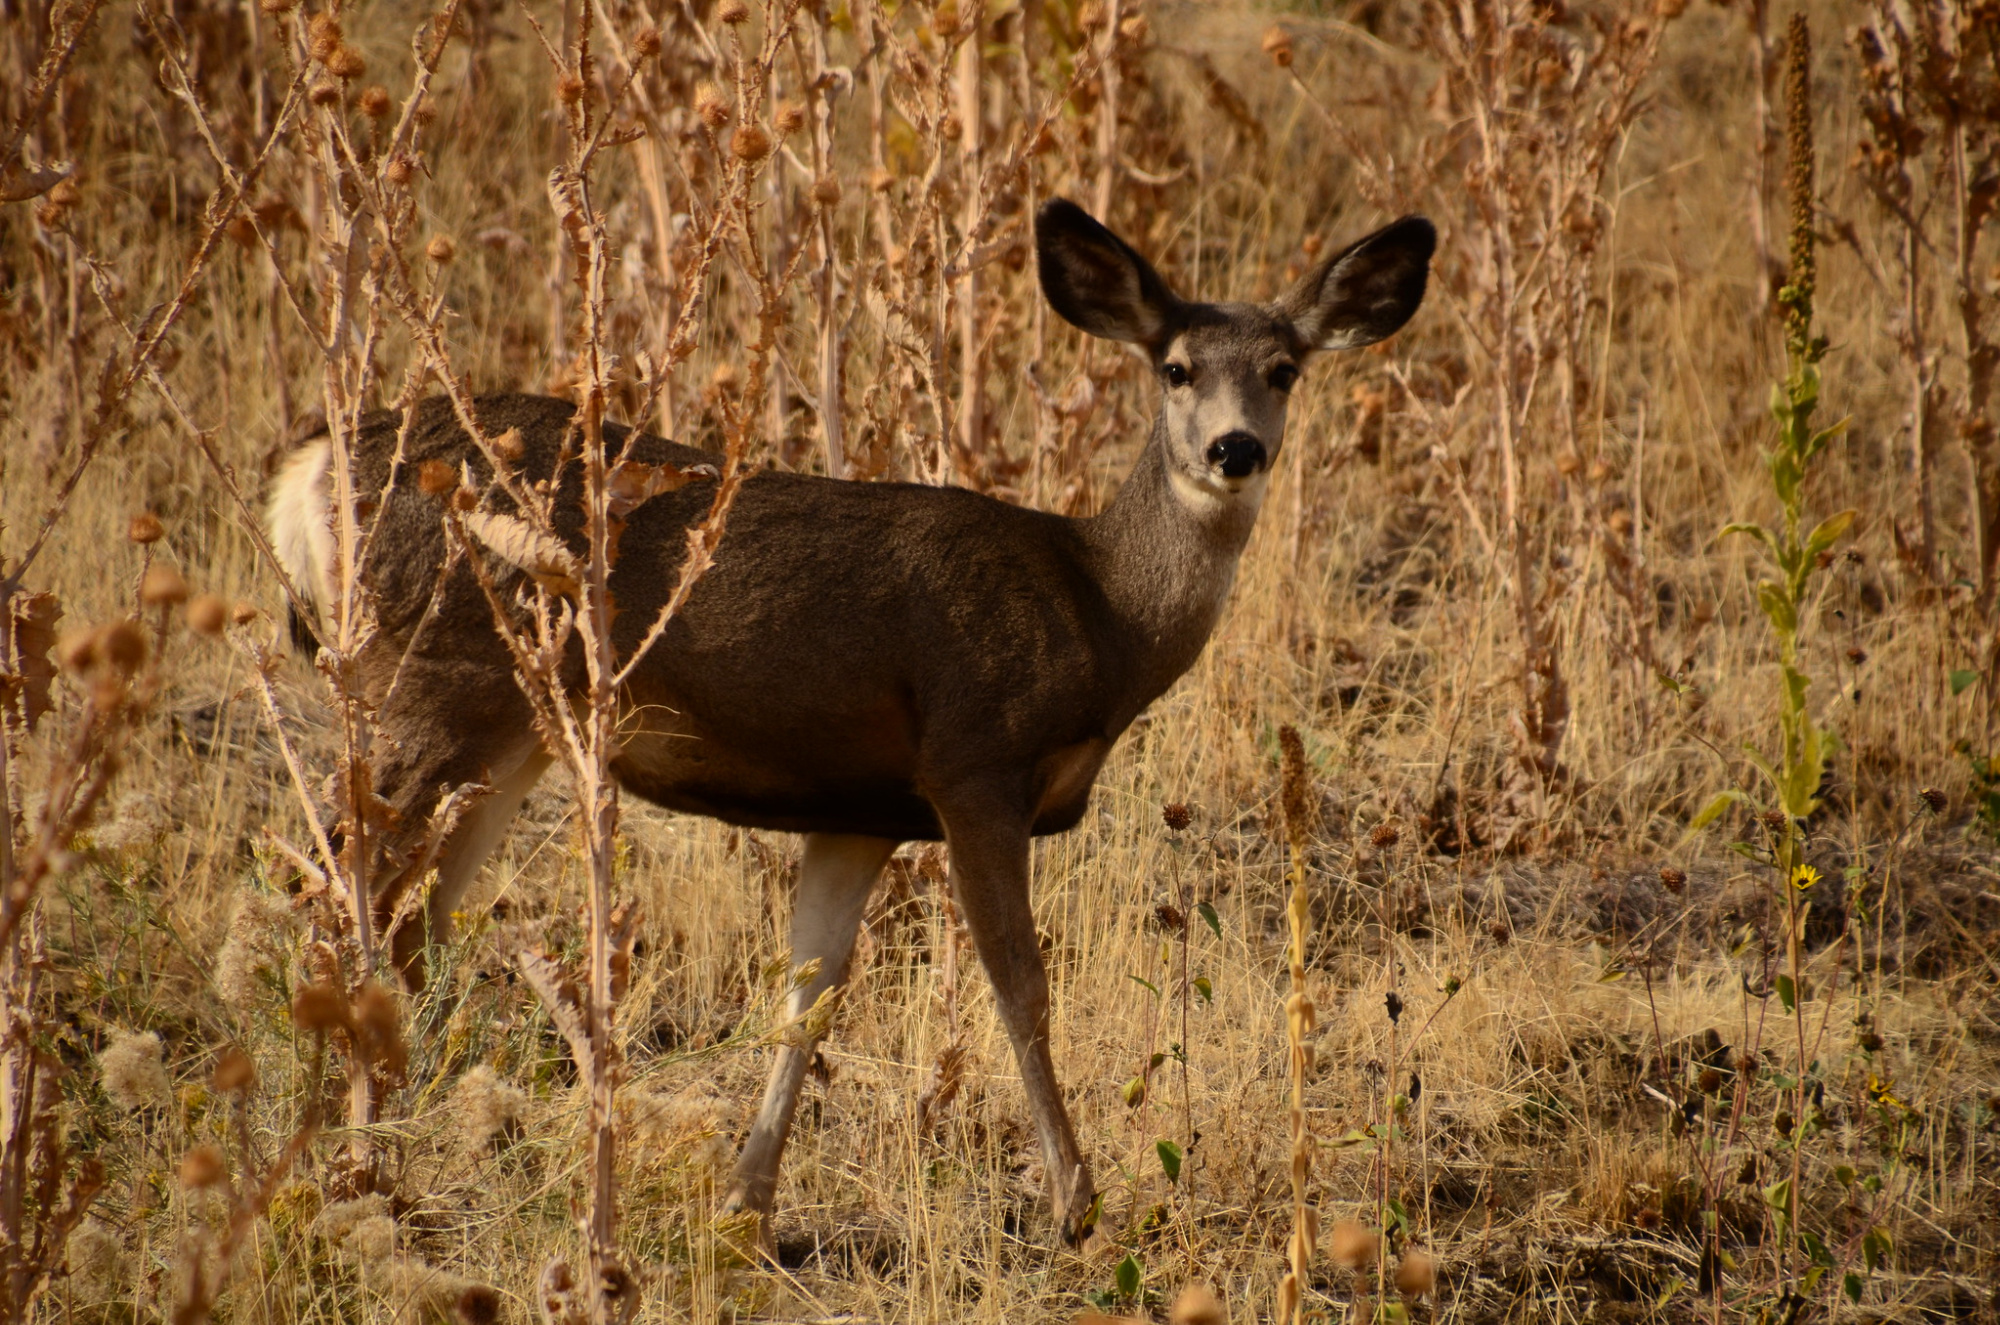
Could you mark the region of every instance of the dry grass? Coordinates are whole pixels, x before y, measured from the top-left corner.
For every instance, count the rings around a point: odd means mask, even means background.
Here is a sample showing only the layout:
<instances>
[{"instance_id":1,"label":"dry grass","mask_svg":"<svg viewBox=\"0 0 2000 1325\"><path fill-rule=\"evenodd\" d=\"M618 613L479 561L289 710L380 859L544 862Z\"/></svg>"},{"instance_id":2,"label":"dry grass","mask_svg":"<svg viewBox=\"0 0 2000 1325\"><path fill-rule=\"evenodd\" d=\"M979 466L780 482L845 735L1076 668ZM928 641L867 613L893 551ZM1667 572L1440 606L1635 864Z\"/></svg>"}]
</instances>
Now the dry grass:
<instances>
[{"instance_id":1,"label":"dry grass","mask_svg":"<svg viewBox=\"0 0 2000 1325\"><path fill-rule=\"evenodd\" d=\"M1296 403L1286 472L1246 557L1231 606L1202 660L1120 744L1071 834L1042 843L1034 869L1055 992L1056 1052L1105 1197L1100 1238L1081 1253L1052 1250L1032 1132L1005 1039L972 966L942 998L941 871L906 849L878 896L856 980L808 1092L785 1167L774 1265L751 1264L744 1230L715 1209L766 1062L757 1044L785 990L769 972L782 956L796 842L627 807L619 881L645 917L622 1010L632 1077L622 1090L622 1242L649 1275L642 1319L948 1321L1061 1320L1099 1305L1162 1317L1185 1283L1214 1285L1237 1322L1273 1318L1290 1228L1286 889L1276 731L1302 732L1320 797L1306 989L1319 1010L1307 1100L1323 1229L1401 1204L1408 1246L1436 1260L1435 1294L1409 1300L1436 1321L1779 1319L1770 1210L1758 1190L1780 1177L1777 1001L1754 996L1784 948L1767 875L1723 846L1750 822L1689 836L1687 821L1718 789L1747 784L1742 741L1769 742L1776 661L1749 588L1756 565L1721 524L1773 511L1761 451L1770 381L1783 369L1745 209L1754 151L1749 49L1737 10L1700 6L1666 31L1602 194L1574 453L1551 387L1535 396L1518 444L1525 538L1569 697L1558 784L1521 851L1497 854L1516 812L1520 643L1506 560L1463 112L1432 92L1440 71L1416 23L1389 5L1282 9L1125 0L1121 149L1131 173L1108 219L1175 281L1206 296L1270 295L1304 257L1300 237L1335 243L1406 207L1443 231L1434 291L1417 323L1382 353L1317 366ZM1808 498L1862 512L1852 554L1828 575L1805 645L1816 711L1840 734L1807 856L1829 877L1805 959L1826 1126L1806 1144L1804 1218L1843 1260L1871 1226L1894 1252L1853 1308L1825 1281L1806 1317L1995 1320L2000 1275L2000 872L1961 741L1994 752L1991 675L1954 694L1952 673L1988 673L1991 619L1897 557L1893 523L1916 510L1893 319L1904 295L1868 273L1902 240L1838 164L1864 131L1851 61L1837 39L1860 9L1810 5L1820 31L1825 414L1852 420ZM183 1187L182 1157L215 1144L238 1176L270 1161L330 1085L289 1011L308 934L286 894L296 870L270 846L307 832L242 653L183 631L168 636L168 680L107 804L43 904L51 1039L67 1077L68 1135L107 1172L40 1311L47 1318L164 1319L191 1264L190 1239L227 1218L216 1191ZM540 1004L510 965L524 937L573 956L582 944L580 861L568 785L554 778L531 801L476 893L442 979L402 1009L413 1061L378 1126L394 1189L378 1210L333 1209L334 1142L323 1139L278 1190L233 1267L217 1313L230 1320L383 1320L451 1311L468 1283L492 1284L508 1319L528 1319L552 1254L574 1254L584 1094ZM215 176L184 111L156 83L147 25L109 9L33 143L79 165L69 236L0 209L0 557L18 557L89 434L99 363L120 351L79 258L103 258L133 321L171 295ZM450 235L453 362L478 389L542 389L566 380L544 176L561 155L546 64L520 12L479 4L439 70L417 242ZM273 635L285 608L236 511L184 425L141 386L32 570L73 624L132 607L142 559L126 525L156 511L168 532L155 551L199 589L258 604ZM1151 389L1141 372L1033 311L1032 263L983 271L989 447L953 466L958 480L1059 509L1101 504L1140 442ZM320 396L318 363L275 293L262 251L226 241L163 350L165 379L251 490ZM850 326L848 453L859 471L939 473L929 403L863 392L902 382L909 366L863 309ZM643 170L622 152L603 169L616 271L610 341L623 354L657 336L665 298ZM250 8L188 0L173 11L198 52L219 121L246 143L260 111ZM693 355L671 389L677 435L720 439L715 375L751 336L748 284L723 267ZM825 463L808 397L816 390L817 312L794 288L782 340L791 402L767 411L760 459L814 469ZM876 258L865 77L830 143L844 260ZM424 9L388 0L348 11L367 69L399 97ZM1092 103L1058 118L1051 150L1032 158L1038 195L1095 187ZM1939 450L1937 556L1975 578L1967 462L1956 441ZM288 732L312 765L331 768L323 683L296 660L278 673ZM156 1033L172 1098L144 1101L99 1073L129 1031ZM1311 1313L1376 1293L1374 1256L1360 1270L1321 1255L1304 1294ZM309 271L303 168L279 160L263 189L301 207L277 242ZM1740 1095L1727 1172L1704 1196L1701 1138L1728 1132L1738 1055L1764 1058ZM948 1045L967 1048L962 1089L920 1127L916 1101ZM8 5L8 75L33 67L43 9ZM1726 1302L1698 1290L1705 1213L1733 1260ZM246 1049L259 1081L242 1110L210 1083L217 1056ZM34 739L14 766L16 796L32 806L49 755ZM922 140L890 132L887 170L907 182ZM1407 1102L1386 1174L1368 1132ZM384 401L414 351L392 328ZM1113 1301L1127 1255L1144 1271L1139 1301ZM1259 42L1276 20L1294 62L1281 73ZM1070 409L1049 410L1026 379L1039 340L1039 380ZM1186 1149L1178 1183L1164 1175L1156 1143ZM989 49L987 77L1008 88L1012 57ZM830 59L856 61L855 37L832 31ZM1074 32L1066 3L1028 7ZM1643 558L1636 572L1607 553L1608 538ZM1192 824L1174 831L1162 808L1184 802Z\"/></svg>"}]
</instances>

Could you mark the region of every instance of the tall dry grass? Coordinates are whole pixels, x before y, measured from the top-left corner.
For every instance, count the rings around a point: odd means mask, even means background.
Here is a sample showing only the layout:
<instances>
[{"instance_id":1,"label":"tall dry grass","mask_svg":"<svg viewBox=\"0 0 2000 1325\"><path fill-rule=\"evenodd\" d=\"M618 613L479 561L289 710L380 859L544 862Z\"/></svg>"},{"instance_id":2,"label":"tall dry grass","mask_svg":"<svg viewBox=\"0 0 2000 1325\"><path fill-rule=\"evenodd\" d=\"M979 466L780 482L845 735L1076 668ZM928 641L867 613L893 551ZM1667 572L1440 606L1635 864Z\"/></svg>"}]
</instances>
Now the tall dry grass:
<instances>
[{"instance_id":1,"label":"tall dry grass","mask_svg":"<svg viewBox=\"0 0 2000 1325\"><path fill-rule=\"evenodd\" d=\"M647 1319L998 1321L1161 1311L1186 1282L1213 1284L1234 1321L1273 1318L1292 1249L1288 916L1277 731L1296 726L1320 801L1306 857L1310 1201L1320 1215L1299 1302L1334 1318L1358 1301L1444 1320L1992 1316L1999 881L1975 760L1995 753L1989 449L1975 377L1993 295L1991 5L1814 5L1824 417L1852 416L1814 477L1814 509L1861 512L1800 638L1815 719L1840 738L1803 853L1825 878L1799 958L1821 1083L1794 1199L1845 1266L1868 1267L1860 1306L1784 1261L1770 1203L1806 1067L1776 1030L1786 924L1757 868L1725 848L1751 821L1690 836L1693 813L1746 775L1736 751L1776 729L1778 660L1752 593L1756 559L1722 524L1776 514L1762 457L1784 344L1762 237L1783 232L1760 70L1783 64L1765 6L1302 5L1252 12L1195 3L808 5L754 89L737 83L731 42L756 50L786 13L729 1L604 9L590 68L557 75L581 11L465 0L444 32L415 4L348 6L339 74L308 54L310 10L191 1L96 5L0 7L0 182L36 197L0 206L0 585L56 595L70 628L138 619L146 669L81 652L30 729L32 629L7 632L8 883L31 876L6 1048L61 1074L55 1114L88 1212L27 1191L15 1217L50 1229L40 1314L85 1319L535 1318L551 1259L581 1263L591 1095L514 955L585 956L592 882L636 902L640 926L616 1024L628 1075L613 1097L619 1238ZM329 775L359 753L322 677L279 645L285 600L244 512L300 431L439 385L569 392L604 377L609 414L787 468L961 483L1051 510L1101 506L1141 441L1151 387L1132 361L1081 341L1038 306L1024 227L1037 199L1091 200L1185 292L1267 297L1317 252L1403 209L1430 213L1443 237L1426 310L1384 352L1317 366L1296 402L1288 464L1210 650L1113 754L1086 822L1036 851L1060 1060L1106 1196L1096 1247L1055 1252L1006 1040L959 946L934 852L899 856L871 910L854 983L799 1114L770 1265L716 1204L789 982L781 936L795 843L626 805L594 873L560 776L531 799L425 992L390 1009L408 1061L391 1075L301 990L359 978L367 945L306 888ZM579 364L590 300L548 185L581 104L621 139L592 166L604 237L599 365ZM149 567L245 608L208 633L171 594L138 601ZM93 814L61 797L109 732L119 761ZM35 69L72 28L78 51L40 102ZM1391 1260L1434 1262L1435 1284L1396 1284ZM342 197L345 169L372 170L380 195ZM742 224L713 224L737 178Z\"/></svg>"}]
</instances>

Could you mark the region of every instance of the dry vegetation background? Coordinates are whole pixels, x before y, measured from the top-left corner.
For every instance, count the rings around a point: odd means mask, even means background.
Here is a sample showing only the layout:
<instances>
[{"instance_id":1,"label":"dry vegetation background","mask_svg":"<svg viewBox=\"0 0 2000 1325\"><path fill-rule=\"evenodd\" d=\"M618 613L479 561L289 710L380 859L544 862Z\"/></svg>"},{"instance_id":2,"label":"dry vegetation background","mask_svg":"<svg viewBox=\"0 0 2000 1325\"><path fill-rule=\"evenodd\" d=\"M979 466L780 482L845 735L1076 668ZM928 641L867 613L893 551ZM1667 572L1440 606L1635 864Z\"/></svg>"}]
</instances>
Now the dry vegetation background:
<instances>
[{"instance_id":1,"label":"dry vegetation background","mask_svg":"<svg viewBox=\"0 0 2000 1325\"><path fill-rule=\"evenodd\" d=\"M1781 691L1750 538L1717 539L1728 520L1773 521L1770 392L1784 371L1783 18L1759 4L1304 3L1260 9L1165 0L556 4L369 0L321 11L318 0L0 0L0 574L6 765L4 1284L8 1314L95 1321L533 1319L550 1257L575 1256L586 1169L583 1086L515 951L580 952L587 865L561 776L531 798L427 991L383 1012L376 1179L357 1180L340 1076L366 1036L331 1034L299 992L345 969L306 848L342 744L325 680L281 647L284 598L245 513L293 439L327 417L440 389L569 391L601 309L613 415L778 467L962 483L1048 510L1097 509L1137 451L1156 390L1134 359L1083 339L1038 306L1026 219L1052 193L1091 205L1189 295L1266 298L1319 251L1411 210L1441 226L1433 291L1413 326L1380 350L1316 365L1298 396L1280 477L1213 644L1111 757L1085 823L1036 852L1037 901L1055 985L1057 1053L1105 1199L1093 1246L1053 1250L1032 1131L977 966L950 927L937 851L905 849L870 911L857 978L795 1128L768 1264L716 1203L777 1031L794 840L625 807L614 880L640 916L621 1028L619 1234L650 1320L995 1321L1160 1313L1184 1283L1213 1284L1233 1321L1271 1320L1291 1230L1279 726L1301 731L1318 806L1307 855L1311 1193L1328 1233L1304 1293L1307 1315L1465 1320L1986 1320L2000 1312L1999 771L1993 550L2000 486L1990 403L2000 257L2000 10L1973 0L1811 4L1823 420L1851 416L1804 490L1809 513L1859 512L1812 585L1801 643L1811 713L1838 737L1804 841L1812 867L1797 1024L1783 1006L1785 883L1728 844L1768 840L1752 807L1689 828L1718 791L1757 788L1741 745L1774 749ZM578 123L610 128L590 182L606 256L593 306L550 180Z\"/></svg>"}]
</instances>

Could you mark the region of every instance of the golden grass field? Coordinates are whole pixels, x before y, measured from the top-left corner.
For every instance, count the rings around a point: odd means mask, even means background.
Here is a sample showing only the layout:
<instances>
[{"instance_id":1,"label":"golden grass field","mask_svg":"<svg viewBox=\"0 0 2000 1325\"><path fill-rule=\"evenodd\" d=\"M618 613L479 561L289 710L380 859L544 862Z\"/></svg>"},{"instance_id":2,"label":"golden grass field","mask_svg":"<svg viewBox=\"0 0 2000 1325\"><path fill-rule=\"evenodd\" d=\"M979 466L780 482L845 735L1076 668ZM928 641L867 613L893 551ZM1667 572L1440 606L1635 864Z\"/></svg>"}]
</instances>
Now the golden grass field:
<instances>
[{"instance_id":1,"label":"golden grass field","mask_svg":"<svg viewBox=\"0 0 2000 1325\"><path fill-rule=\"evenodd\" d=\"M839 396L850 473L960 481L1042 509L1095 510L1135 456L1158 392L1140 364L1039 311L1024 204L1061 192L1095 207L1185 294L1266 299L1313 254L1413 210L1441 229L1430 294L1411 327L1377 350L1316 362L1299 391L1276 487L1207 652L1115 749L1081 826L1036 848L1035 898L1054 984L1057 1058L1105 1203L1088 1246L1054 1246L1032 1125L976 959L946 925L939 849L904 849L871 907L853 986L799 1111L766 1260L717 1202L769 1060L798 842L624 803L617 884L643 917L621 1028L619 1238L644 1278L642 1321L1003 1322L1165 1316L1186 1284L1210 1284L1233 1323L1273 1320L1290 1231L1285 892L1277 729L1301 731L1314 780L1307 985L1320 1011L1306 1096L1323 1241L1305 1293L1306 1318L1461 1321L2000 1320L2000 792L1973 761L1999 752L1992 596L1981 591L1974 478L1992 436L1948 421L1967 379L1951 289L1951 174L1932 139L1910 163L1932 260L1917 284L1938 391L1934 568L1898 549L1918 528L1901 232L1849 164L1868 132L1852 30L1898 5L1812 2L1824 422L1849 416L1805 488L1808 511L1860 513L1813 589L1801 647L1811 712L1839 737L1805 847L1814 867L1797 1035L1778 996L1785 884L1728 845L1766 832L1747 809L1689 827L1718 791L1758 785L1741 747L1775 748L1780 687L1754 543L1720 527L1773 519L1768 398L1785 371L1782 106L1758 203L1753 25L1767 22L1775 72L1789 13L1732 5L1121 1L1112 60L1060 100L1080 60L1107 46L1105 1L838 3L809 4L769 78L768 123L824 68L829 121L793 132L744 188L759 246L725 243L654 423L707 446L742 428L755 463L825 470L819 357L832 324L848 356ZM280 120L307 13L270 0L117 0L102 9L47 106L27 105L52 22L43 0L0 0L0 102L31 163L74 162L73 184L0 208L0 584L58 595L66 628L130 615L148 559L256 613L212 638L158 612L159 682L100 806L43 884L14 966L40 975L14 1026L61 1062L61 1134L105 1179L32 1310L37 1320L184 1321L191 1274L226 1275L211 1314L227 1321L536 1320L542 1266L576 1252L585 1106L568 1052L511 954L579 951L582 863L567 780L548 776L487 871L426 992L399 1005L410 1064L372 1129L389 1181L349 1205L336 1047L294 1025L291 1004L329 934L291 856L339 750L325 678L283 645L285 601L230 487L253 505L291 442L333 396L307 318L325 318L328 122L380 146L413 84L414 0L358 0L339 15L362 72L303 102L232 222L201 124L239 170ZM545 178L565 153L558 81L528 18L561 44L578 10L466 0L430 85L397 243L416 288L441 295L451 366L477 390L561 391L576 380L577 307ZM728 23L735 0L628 0L597 18L625 46L656 23L665 47L617 107L651 135L601 157L594 186L611 244L606 345L622 357L613 414L640 406L639 355L659 356L730 148L699 121L731 38L761 42L783 5ZM90 685L72 676L32 732L8 709L10 831L24 852ZM1549 773L1522 792L1523 667L1517 563L1568 698ZM1502 70L1500 186L1477 169L1479 107L1438 36L1458 13L1492 16L1473 67ZM1960 0L1974 150L2000 136L1991 6ZM1434 1260L1431 1291L1400 1294L1331 1243L1350 1220ZM362 399L390 405L423 354L379 301ZM234 1199L267 1172L318 1098L335 1111L216 1263ZM773 307L777 368L747 377L759 288L800 254ZM1496 402L1513 392L1521 560L1513 557ZM189 297L131 387L132 341L193 270ZM2000 244L1990 211L1970 279L1994 335ZM983 223L999 260L946 277L935 255ZM1818 1275L1775 1217L1798 1150L1797 1219L1826 1252ZM938 447L939 419L961 431L969 361L985 411L955 456ZM964 142L1026 168L976 193ZM76 488L18 587L9 578L71 476ZM199 1145L216 1146L234 1188L183 1181ZM1534 199L1602 143L1553 222ZM1519 246L1512 303L1493 284L1492 236ZM920 1115L923 1092L962 1046L958 1092ZM842 293L827 319L814 290L829 233ZM247 1093L213 1083L230 1045L255 1063ZM1607 106L1611 46L1632 65L1630 103ZM940 53L959 24L977 26L978 67ZM259 694L256 649L272 651L276 725ZM920 113L930 103L978 115L978 135ZM1793 1118L1800 1061L1812 1066L1811 1119ZM165 537L129 541L143 511Z\"/></svg>"}]
</instances>

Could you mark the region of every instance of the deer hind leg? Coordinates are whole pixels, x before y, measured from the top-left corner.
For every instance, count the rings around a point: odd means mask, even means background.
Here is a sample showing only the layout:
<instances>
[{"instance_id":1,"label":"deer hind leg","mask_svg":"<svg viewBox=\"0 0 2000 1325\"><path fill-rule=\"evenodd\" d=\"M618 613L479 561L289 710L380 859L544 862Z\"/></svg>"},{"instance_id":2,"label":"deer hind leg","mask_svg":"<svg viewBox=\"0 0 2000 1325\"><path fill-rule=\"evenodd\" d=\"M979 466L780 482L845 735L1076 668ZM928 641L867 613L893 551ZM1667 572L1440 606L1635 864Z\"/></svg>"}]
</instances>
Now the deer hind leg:
<instances>
[{"instance_id":1,"label":"deer hind leg","mask_svg":"<svg viewBox=\"0 0 2000 1325\"><path fill-rule=\"evenodd\" d=\"M859 925L871 890L898 843L894 840L854 835L807 833L791 929L791 960L795 970L816 959L821 964L817 974L789 995L787 1015L796 1019L812 1007L824 991L846 984ZM781 1160L803 1082L817 1044L817 1040L785 1044L780 1048L758 1114L744 1144L727 1201L728 1208L768 1214L772 1207Z\"/></svg>"},{"instance_id":2,"label":"deer hind leg","mask_svg":"<svg viewBox=\"0 0 2000 1325\"><path fill-rule=\"evenodd\" d=\"M950 812L944 812L955 896L995 992L996 1006L1009 1035L1037 1129L1058 1232L1065 1242L1078 1243L1089 1235L1095 1189L1066 1109L1050 1050L1049 986L1029 897L1030 828L1011 813Z\"/></svg>"}]
</instances>

